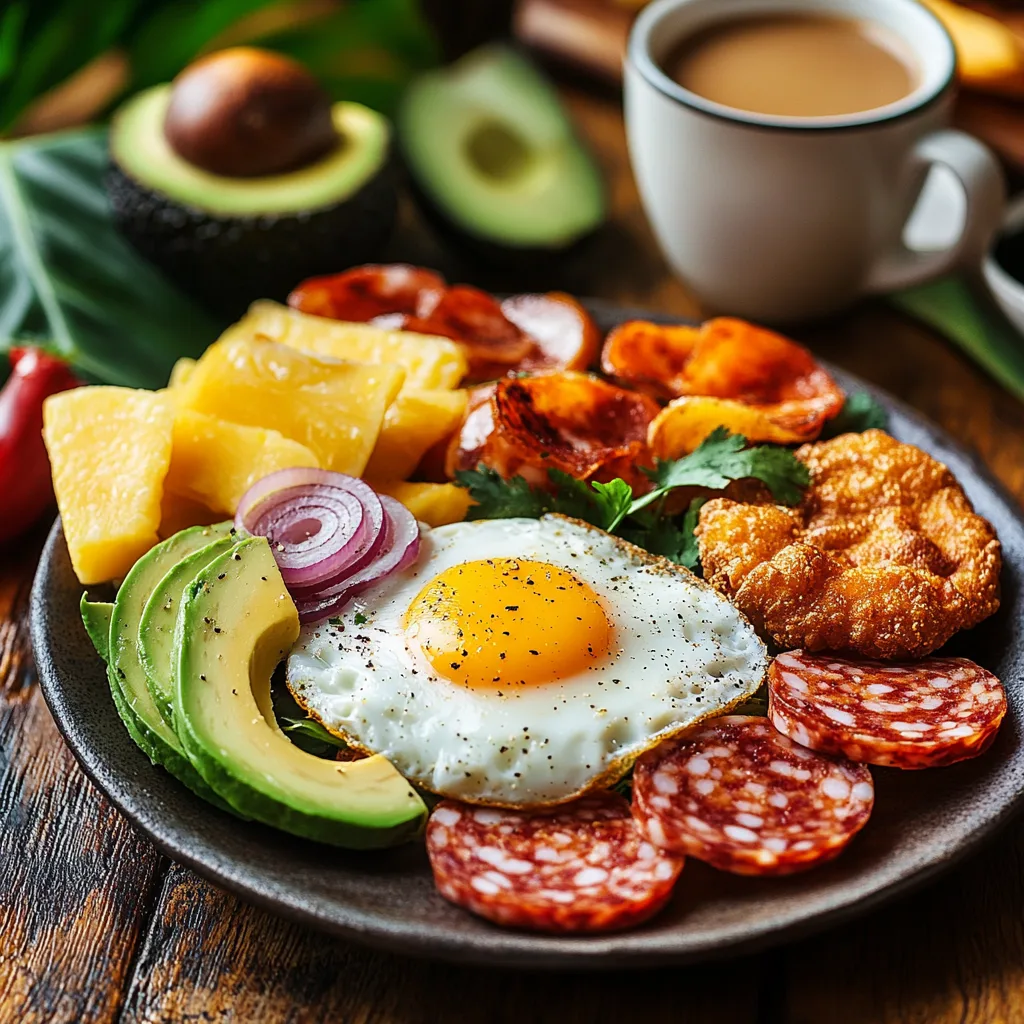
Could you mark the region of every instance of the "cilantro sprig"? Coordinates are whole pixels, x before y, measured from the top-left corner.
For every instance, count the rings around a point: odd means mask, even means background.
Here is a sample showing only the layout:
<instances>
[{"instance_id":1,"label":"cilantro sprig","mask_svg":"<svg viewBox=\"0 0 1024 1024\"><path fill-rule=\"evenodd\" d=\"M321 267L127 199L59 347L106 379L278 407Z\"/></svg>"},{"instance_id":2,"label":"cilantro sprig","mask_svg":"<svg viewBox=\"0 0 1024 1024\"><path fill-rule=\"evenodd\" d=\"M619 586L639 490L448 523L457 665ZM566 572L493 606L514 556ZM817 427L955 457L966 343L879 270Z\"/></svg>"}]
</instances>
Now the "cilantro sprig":
<instances>
[{"instance_id":1,"label":"cilantro sprig","mask_svg":"<svg viewBox=\"0 0 1024 1024\"><path fill-rule=\"evenodd\" d=\"M884 430L888 428L888 413L872 394L866 391L856 391L848 394L844 404L838 415L826 423L821 435L822 441L845 433L860 432L875 428Z\"/></svg>"},{"instance_id":2,"label":"cilantro sprig","mask_svg":"<svg viewBox=\"0 0 1024 1024\"><path fill-rule=\"evenodd\" d=\"M693 452L677 460L658 461L653 469L644 471L654 483L649 493L634 498L632 487L620 478L607 483L583 482L562 471L549 468L551 491L534 486L518 475L505 481L496 471L485 466L456 473L456 482L467 489L476 504L469 509L468 519L489 519L519 517L535 518L553 512L579 518L694 570L699 564L694 530L704 497L693 498L683 516L666 514L664 498L672 491L684 487L715 491L738 479L758 479L767 486L778 503L796 505L809 481L808 469L787 449L773 445L748 446L745 438L720 426Z\"/></svg>"}]
</instances>

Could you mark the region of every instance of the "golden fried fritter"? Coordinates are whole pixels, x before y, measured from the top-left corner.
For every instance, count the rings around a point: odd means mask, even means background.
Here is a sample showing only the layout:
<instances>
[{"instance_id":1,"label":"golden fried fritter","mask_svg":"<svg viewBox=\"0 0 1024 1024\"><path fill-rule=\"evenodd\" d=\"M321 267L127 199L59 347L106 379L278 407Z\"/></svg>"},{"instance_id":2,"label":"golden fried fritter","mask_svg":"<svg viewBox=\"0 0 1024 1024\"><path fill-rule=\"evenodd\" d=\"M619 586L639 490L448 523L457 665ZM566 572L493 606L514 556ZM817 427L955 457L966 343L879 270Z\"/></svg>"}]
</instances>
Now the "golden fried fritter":
<instances>
[{"instance_id":1,"label":"golden fried fritter","mask_svg":"<svg viewBox=\"0 0 1024 1024\"><path fill-rule=\"evenodd\" d=\"M716 499L703 506L697 533L705 577L748 616L757 629L784 647L855 652L870 657L889 659L923 657L938 648L959 630L977 624L999 608L1000 544L990 523L976 513L950 470L917 448L897 441L881 430L872 430L802 447L796 453L811 471L811 483L800 506L793 508Z\"/></svg>"}]
</instances>

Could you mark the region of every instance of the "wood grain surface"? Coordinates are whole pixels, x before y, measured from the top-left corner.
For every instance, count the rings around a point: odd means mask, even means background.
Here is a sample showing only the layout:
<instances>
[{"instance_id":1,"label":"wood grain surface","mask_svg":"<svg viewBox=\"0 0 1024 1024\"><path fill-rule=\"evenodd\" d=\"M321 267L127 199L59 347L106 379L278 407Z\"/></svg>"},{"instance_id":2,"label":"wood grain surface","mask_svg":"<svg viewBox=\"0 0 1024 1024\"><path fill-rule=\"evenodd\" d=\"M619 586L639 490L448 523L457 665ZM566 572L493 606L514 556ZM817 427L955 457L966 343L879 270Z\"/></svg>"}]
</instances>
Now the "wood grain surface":
<instances>
[{"instance_id":1,"label":"wood grain surface","mask_svg":"<svg viewBox=\"0 0 1024 1024\"><path fill-rule=\"evenodd\" d=\"M545 974L453 967L391 956L342 943L251 908L164 858L130 828L85 779L60 739L38 692L28 649L26 613L29 586L43 530L0 554L0 1024L47 1022L342 1022L346 1024L590 1022L665 1024L991 1024L1024 1021L1024 823L1015 823L984 852L918 894L835 931L762 955L708 966L627 974ZM936 335L880 305L868 305L801 333L818 353L901 396L979 453L1019 500L1024 501L1024 408ZM682 285L669 276L645 225L628 166L620 114L615 103L569 93L569 106L607 169L614 222L579 266L567 268L565 284L587 294L690 316L700 312ZM519 283L487 278L438 249L408 211L393 256L442 265L454 277L509 289Z\"/></svg>"}]
</instances>

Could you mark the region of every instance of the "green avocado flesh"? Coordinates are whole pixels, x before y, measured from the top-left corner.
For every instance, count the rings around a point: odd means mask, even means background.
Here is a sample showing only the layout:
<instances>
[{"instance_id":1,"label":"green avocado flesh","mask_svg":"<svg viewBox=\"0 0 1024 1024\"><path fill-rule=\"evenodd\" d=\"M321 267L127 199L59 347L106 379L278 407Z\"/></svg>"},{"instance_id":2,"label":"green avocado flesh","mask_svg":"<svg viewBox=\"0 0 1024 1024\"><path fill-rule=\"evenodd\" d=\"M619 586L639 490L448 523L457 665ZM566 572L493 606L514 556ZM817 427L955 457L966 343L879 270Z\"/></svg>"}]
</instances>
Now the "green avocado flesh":
<instances>
[{"instance_id":1,"label":"green avocado flesh","mask_svg":"<svg viewBox=\"0 0 1024 1024\"><path fill-rule=\"evenodd\" d=\"M87 594L83 593L80 603L80 611L87 634L97 652L106 663L109 659L109 643L110 623L114 606L112 602L93 602L88 600Z\"/></svg>"},{"instance_id":2,"label":"green avocado flesh","mask_svg":"<svg viewBox=\"0 0 1024 1024\"><path fill-rule=\"evenodd\" d=\"M185 161L169 146L162 127L170 96L170 85L162 84L139 93L120 108L113 119L110 135L111 154L116 164L135 180L186 205L215 214L233 216L297 213L335 204L355 193L382 168L388 158L389 130L385 117L357 103L335 103L332 113L340 145L313 164L279 175L249 178L234 178L209 173Z\"/></svg>"},{"instance_id":3,"label":"green avocado flesh","mask_svg":"<svg viewBox=\"0 0 1024 1024\"><path fill-rule=\"evenodd\" d=\"M577 139L552 87L528 61L498 44L478 49L452 65L422 76L408 90L397 120L401 148L418 187L449 221L469 234L509 247L562 249L598 226L604 218L604 192L595 163Z\"/></svg>"},{"instance_id":4,"label":"green avocado flesh","mask_svg":"<svg viewBox=\"0 0 1024 1024\"><path fill-rule=\"evenodd\" d=\"M146 674L140 659L138 640L140 619L152 591L169 570L183 558L229 532L231 523L203 526L183 531L155 546L134 565L119 588L110 620L108 673L117 709L133 737L148 756L200 795L219 803L190 763L175 733L163 718L150 691Z\"/></svg>"},{"instance_id":5,"label":"green avocado flesh","mask_svg":"<svg viewBox=\"0 0 1024 1024\"><path fill-rule=\"evenodd\" d=\"M139 654L151 695L164 721L173 728L173 708L177 666L177 651L175 641L175 627L181 602L185 588L213 559L234 547L237 538L229 532L185 556L170 569L153 590L143 609L138 632Z\"/></svg>"},{"instance_id":6,"label":"green avocado flesh","mask_svg":"<svg viewBox=\"0 0 1024 1024\"><path fill-rule=\"evenodd\" d=\"M271 704L271 676L299 635L297 609L286 590L266 539L252 536L210 562L188 586L180 608L176 636L180 638L174 720L185 751L210 787L242 814L300 836L351 848L377 848L402 842L420 832L427 812L422 800L388 761L379 755L352 762L327 761L302 751L287 738L275 720Z\"/></svg>"}]
</instances>

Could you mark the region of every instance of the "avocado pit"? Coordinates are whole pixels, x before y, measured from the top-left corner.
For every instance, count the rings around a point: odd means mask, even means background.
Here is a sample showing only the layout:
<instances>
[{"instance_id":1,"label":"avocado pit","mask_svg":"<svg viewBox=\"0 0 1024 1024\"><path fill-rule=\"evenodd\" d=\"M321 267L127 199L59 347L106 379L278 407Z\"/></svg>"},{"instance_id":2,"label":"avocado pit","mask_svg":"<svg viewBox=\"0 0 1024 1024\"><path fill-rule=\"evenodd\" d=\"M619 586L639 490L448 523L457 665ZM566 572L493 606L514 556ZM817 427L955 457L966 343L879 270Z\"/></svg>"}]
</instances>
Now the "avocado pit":
<instances>
[{"instance_id":1,"label":"avocado pit","mask_svg":"<svg viewBox=\"0 0 1024 1024\"><path fill-rule=\"evenodd\" d=\"M251 47L237 47L217 52L190 65L174 80L162 128L170 146L182 159L210 173L231 177L260 177L283 173L315 162L339 143L328 94L305 68L285 56Z\"/></svg>"}]
</instances>

